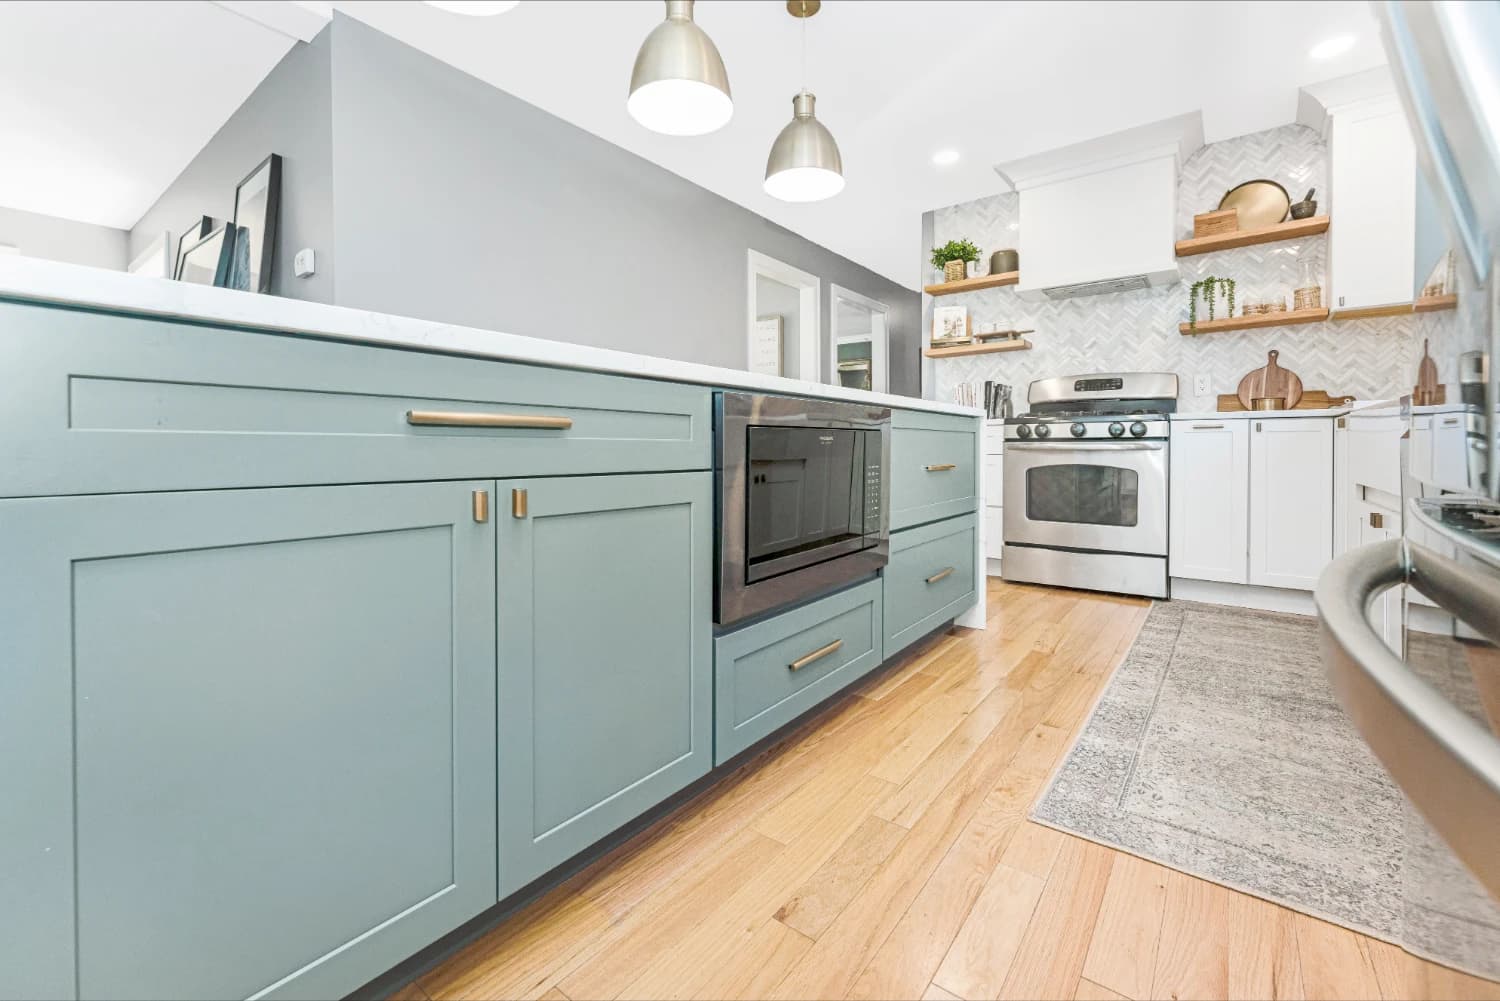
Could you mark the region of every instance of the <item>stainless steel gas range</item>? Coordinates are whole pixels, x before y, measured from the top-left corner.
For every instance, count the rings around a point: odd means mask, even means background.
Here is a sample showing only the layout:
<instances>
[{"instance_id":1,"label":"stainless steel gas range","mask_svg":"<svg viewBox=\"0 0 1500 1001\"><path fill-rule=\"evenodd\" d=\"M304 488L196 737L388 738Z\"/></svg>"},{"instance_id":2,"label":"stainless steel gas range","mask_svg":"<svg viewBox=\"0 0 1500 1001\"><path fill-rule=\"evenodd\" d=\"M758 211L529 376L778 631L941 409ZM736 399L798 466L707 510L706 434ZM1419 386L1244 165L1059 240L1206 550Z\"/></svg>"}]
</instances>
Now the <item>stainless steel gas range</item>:
<instances>
[{"instance_id":1,"label":"stainless steel gas range","mask_svg":"<svg viewBox=\"0 0 1500 1001\"><path fill-rule=\"evenodd\" d=\"M1004 480L1003 575L1011 580L1167 598L1169 416L1176 408L1178 377L1168 373L1122 373L1062 377L1031 382L1028 393L1029 413L1005 420Z\"/></svg>"}]
</instances>

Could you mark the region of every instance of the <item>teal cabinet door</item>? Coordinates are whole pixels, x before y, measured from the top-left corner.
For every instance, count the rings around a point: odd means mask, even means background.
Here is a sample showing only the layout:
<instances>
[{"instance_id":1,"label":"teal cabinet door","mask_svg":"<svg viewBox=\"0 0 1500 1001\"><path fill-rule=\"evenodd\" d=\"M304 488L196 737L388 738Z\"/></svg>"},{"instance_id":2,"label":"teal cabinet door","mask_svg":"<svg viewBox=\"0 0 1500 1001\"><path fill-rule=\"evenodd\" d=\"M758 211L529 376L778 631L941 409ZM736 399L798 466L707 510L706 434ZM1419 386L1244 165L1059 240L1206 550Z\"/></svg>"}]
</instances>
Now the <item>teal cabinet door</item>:
<instances>
[{"instance_id":1,"label":"teal cabinet door","mask_svg":"<svg viewBox=\"0 0 1500 1001\"><path fill-rule=\"evenodd\" d=\"M712 475L706 472L500 481L497 488L499 891L502 897L517 890L708 772L712 754Z\"/></svg>"},{"instance_id":2,"label":"teal cabinet door","mask_svg":"<svg viewBox=\"0 0 1500 1001\"><path fill-rule=\"evenodd\" d=\"M147 998L338 997L350 991L494 903L494 524L475 522L472 491L494 488L484 481L0 501L0 826L0 997Z\"/></svg>"}]
</instances>

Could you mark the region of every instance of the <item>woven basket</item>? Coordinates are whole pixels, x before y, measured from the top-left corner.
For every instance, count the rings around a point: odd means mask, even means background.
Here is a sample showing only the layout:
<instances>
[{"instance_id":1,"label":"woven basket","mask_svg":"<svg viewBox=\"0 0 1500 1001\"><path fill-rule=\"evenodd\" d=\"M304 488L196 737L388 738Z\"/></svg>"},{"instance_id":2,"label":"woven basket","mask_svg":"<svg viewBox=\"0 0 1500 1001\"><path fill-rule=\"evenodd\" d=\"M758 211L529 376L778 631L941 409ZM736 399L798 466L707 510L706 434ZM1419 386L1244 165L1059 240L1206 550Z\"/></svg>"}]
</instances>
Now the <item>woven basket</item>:
<instances>
[{"instance_id":1,"label":"woven basket","mask_svg":"<svg viewBox=\"0 0 1500 1001\"><path fill-rule=\"evenodd\" d=\"M1295 289L1293 308L1297 311L1321 308L1321 287L1317 286Z\"/></svg>"},{"instance_id":2,"label":"woven basket","mask_svg":"<svg viewBox=\"0 0 1500 1001\"><path fill-rule=\"evenodd\" d=\"M944 266L944 273L946 281L953 282L963 280L966 276L966 262L961 260L947 261Z\"/></svg>"}]
</instances>

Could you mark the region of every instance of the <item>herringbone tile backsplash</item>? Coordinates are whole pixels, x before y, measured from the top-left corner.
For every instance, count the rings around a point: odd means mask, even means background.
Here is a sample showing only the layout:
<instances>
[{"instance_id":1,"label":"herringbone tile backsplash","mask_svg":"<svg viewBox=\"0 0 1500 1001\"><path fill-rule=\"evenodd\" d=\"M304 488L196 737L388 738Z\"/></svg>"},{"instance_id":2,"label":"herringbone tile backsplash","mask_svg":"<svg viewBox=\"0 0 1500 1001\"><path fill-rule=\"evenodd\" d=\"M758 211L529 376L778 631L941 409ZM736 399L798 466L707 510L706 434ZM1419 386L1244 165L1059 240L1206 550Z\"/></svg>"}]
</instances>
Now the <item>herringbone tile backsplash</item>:
<instances>
[{"instance_id":1,"label":"herringbone tile backsplash","mask_svg":"<svg viewBox=\"0 0 1500 1001\"><path fill-rule=\"evenodd\" d=\"M1033 351L935 360L936 399L951 399L958 383L994 380L1013 384L1023 404L1026 384L1036 378L1106 371L1167 371L1179 374L1183 410L1214 410L1217 394L1233 392L1244 373L1265 364L1267 350L1279 349L1281 364L1299 374L1306 388L1366 398L1395 397L1412 389L1424 337L1432 337L1440 364L1451 355L1435 346L1454 332L1456 313L1446 312L1189 336L1179 334L1178 325L1188 319L1188 286L1210 273L1236 279L1238 301L1282 294L1290 307L1303 259L1310 259L1323 277L1327 236L1319 237L1212 253L1178 260L1183 283L1166 288L1039 303L1022 301L1013 288L995 288L942 301L967 304L974 326L994 322L1005 328L1035 328ZM1327 148L1318 133L1301 125L1289 125L1204 146L1183 165L1179 181L1178 234L1191 235L1193 214L1214 209L1225 191L1244 180L1266 177L1280 181L1296 199L1315 186L1321 209L1328 204ZM934 211L934 242L969 237L988 253L1017 244L1019 196L1008 192ZM1194 378L1206 373L1212 386L1208 397L1194 398ZM1457 373L1439 370L1442 381L1453 383Z\"/></svg>"}]
</instances>

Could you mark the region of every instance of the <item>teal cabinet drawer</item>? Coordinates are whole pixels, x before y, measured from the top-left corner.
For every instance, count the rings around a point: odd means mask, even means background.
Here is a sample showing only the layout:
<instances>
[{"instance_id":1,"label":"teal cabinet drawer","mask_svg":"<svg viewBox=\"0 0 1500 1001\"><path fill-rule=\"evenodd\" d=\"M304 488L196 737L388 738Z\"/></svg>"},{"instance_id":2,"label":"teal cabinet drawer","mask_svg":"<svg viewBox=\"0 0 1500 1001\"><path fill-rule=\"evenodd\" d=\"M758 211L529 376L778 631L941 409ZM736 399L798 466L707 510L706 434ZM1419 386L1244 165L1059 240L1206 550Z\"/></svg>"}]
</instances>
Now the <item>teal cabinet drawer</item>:
<instances>
[{"instance_id":1,"label":"teal cabinet drawer","mask_svg":"<svg viewBox=\"0 0 1500 1001\"><path fill-rule=\"evenodd\" d=\"M879 665L881 661L882 623L881 582L877 579L715 639L716 710L715 765L729 759Z\"/></svg>"},{"instance_id":2,"label":"teal cabinet drawer","mask_svg":"<svg viewBox=\"0 0 1500 1001\"><path fill-rule=\"evenodd\" d=\"M897 410L893 415L891 454L891 529L895 531L975 511L978 505L978 485L977 472L979 420L975 419Z\"/></svg>"},{"instance_id":3,"label":"teal cabinet drawer","mask_svg":"<svg viewBox=\"0 0 1500 1001\"><path fill-rule=\"evenodd\" d=\"M943 623L954 618L976 602L976 516L972 514L923 526L893 536L890 561L884 572L884 657L888 658Z\"/></svg>"},{"instance_id":4,"label":"teal cabinet drawer","mask_svg":"<svg viewBox=\"0 0 1500 1001\"><path fill-rule=\"evenodd\" d=\"M710 389L591 373L33 305L0 302L0 369L8 377L0 405L0 497L342 483L710 469L711 449ZM435 414L437 423L412 423L409 412ZM536 426L492 426L507 417Z\"/></svg>"}]
</instances>

